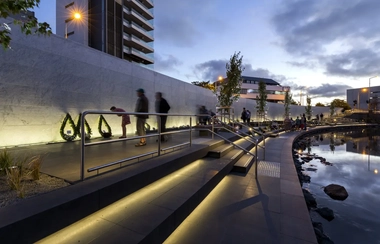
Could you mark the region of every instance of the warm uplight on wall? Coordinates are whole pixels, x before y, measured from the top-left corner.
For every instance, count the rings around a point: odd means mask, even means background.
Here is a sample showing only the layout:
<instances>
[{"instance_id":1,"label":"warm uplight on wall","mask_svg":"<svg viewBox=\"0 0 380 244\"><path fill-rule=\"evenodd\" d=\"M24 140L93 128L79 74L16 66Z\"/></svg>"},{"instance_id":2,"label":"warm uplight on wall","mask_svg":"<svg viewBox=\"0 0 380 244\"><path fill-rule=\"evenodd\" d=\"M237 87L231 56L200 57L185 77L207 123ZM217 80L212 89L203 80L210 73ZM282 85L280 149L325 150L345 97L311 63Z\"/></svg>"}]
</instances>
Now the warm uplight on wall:
<instances>
[{"instance_id":1,"label":"warm uplight on wall","mask_svg":"<svg viewBox=\"0 0 380 244\"><path fill-rule=\"evenodd\" d=\"M378 174L378 169L374 169L374 173L377 174Z\"/></svg>"}]
</instances>

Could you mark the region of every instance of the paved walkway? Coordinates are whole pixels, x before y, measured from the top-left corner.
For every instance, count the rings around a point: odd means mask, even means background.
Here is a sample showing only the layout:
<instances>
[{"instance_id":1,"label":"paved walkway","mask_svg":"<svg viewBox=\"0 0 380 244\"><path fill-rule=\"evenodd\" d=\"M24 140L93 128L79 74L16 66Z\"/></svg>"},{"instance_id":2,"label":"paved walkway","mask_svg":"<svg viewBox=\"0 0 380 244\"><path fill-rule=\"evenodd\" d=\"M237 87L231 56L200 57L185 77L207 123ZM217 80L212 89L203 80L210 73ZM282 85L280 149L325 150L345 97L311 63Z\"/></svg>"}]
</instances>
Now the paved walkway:
<instances>
[{"instance_id":1,"label":"paved walkway","mask_svg":"<svg viewBox=\"0 0 380 244\"><path fill-rule=\"evenodd\" d=\"M75 182L80 180L81 157L80 152L80 141L73 141L75 142L56 143L41 145L34 145L22 147L15 147L7 149L8 151L17 153L19 155L44 155L44 160L41 171L47 174L64 179L70 182ZM157 137L147 138L147 146L137 148L134 146L138 141L138 139L134 140L124 141L122 140L107 144L98 145L87 147L85 151L86 155L85 160L85 178L96 175L98 172L94 171L88 174L87 169L93 167L98 166L123 159L158 150L158 145L156 141ZM170 136L170 140L161 145L161 149L188 142L189 142L189 134L187 131L186 133L174 134ZM122 164L122 166L132 165L139 161L153 156L147 156L144 158L136 159L128 161ZM99 171L101 173L119 168L119 164ZM206 137L198 137L199 132L193 131L193 140L208 138ZM91 142L111 140L109 139L93 139ZM169 153L173 150L168 150L167 153ZM152 155L157 157L157 154Z\"/></svg>"},{"instance_id":2,"label":"paved walkway","mask_svg":"<svg viewBox=\"0 0 380 244\"><path fill-rule=\"evenodd\" d=\"M292 157L292 144L294 139L300 132L281 133L278 138L267 138L266 143L265 160L261 149L258 153L260 161L257 181L255 178L254 165L246 175L235 173L231 173L225 177L172 234L164 243L168 244L227 243L286 243L292 244L301 243L317 243L301 188L298 179ZM119 232L115 232L113 237L114 243L124 243L123 235L127 234L123 228L119 228ZM86 228L86 232L82 234L76 230L69 235L86 235L79 238L84 240L87 235L92 235L97 231ZM103 243L99 241L82 242L84 243Z\"/></svg>"},{"instance_id":3,"label":"paved walkway","mask_svg":"<svg viewBox=\"0 0 380 244\"><path fill-rule=\"evenodd\" d=\"M259 165L257 181L254 177L254 165L246 175L232 174L227 175L207 197L175 231L164 243L169 244L179 243L183 244L202 243L287 243L291 244L302 243L317 243L295 168L292 158L292 141L299 132L281 133L278 138L268 138L266 144L265 161L262 150L258 152L261 161Z\"/></svg>"}]
</instances>

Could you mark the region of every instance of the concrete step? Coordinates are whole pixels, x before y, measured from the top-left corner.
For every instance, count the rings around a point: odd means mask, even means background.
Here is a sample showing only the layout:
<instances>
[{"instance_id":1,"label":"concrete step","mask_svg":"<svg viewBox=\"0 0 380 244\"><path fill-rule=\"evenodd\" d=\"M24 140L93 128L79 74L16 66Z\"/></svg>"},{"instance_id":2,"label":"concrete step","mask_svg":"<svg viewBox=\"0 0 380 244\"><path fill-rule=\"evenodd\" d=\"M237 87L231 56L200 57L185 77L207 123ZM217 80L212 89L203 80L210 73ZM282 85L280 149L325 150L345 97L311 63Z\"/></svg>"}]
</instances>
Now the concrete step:
<instances>
[{"instance_id":1,"label":"concrete step","mask_svg":"<svg viewBox=\"0 0 380 244\"><path fill-rule=\"evenodd\" d=\"M234 149L234 145L232 144L226 144L219 146L216 148L209 151L207 155L209 157L217 158L221 158L233 149Z\"/></svg>"},{"instance_id":2,"label":"concrete step","mask_svg":"<svg viewBox=\"0 0 380 244\"><path fill-rule=\"evenodd\" d=\"M38 243L51 243L55 240L61 240L65 237L65 243L89 243L93 244L98 243L147 243L151 244L158 243L162 243L203 200L211 191L231 170L234 164L240 157L243 153L242 150L233 149L221 158L214 158L208 157L197 160L149 185L93 214L61 231L42 240ZM90 226L89 228L80 230L82 226Z\"/></svg>"},{"instance_id":3,"label":"concrete step","mask_svg":"<svg viewBox=\"0 0 380 244\"><path fill-rule=\"evenodd\" d=\"M232 170L234 172L245 173L243 174L247 173L255 161L253 156L248 154L245 154L236 162Z\"/></svg>"},{"instance_id":4,"label":"concrete step","mask_svg":"<svg viewBox=\"0 0 380 244\"><path fill-rule=\"evenodd\" d=\"M200 144L158 157L146 160L141 162L85 181L80 183L41 195L37 197L26 199L18 204L12 205L4 208L0 208L0 234L2 242L7 243L33 243L79 220L84 218L101 209L123 198L188 165L201 158L205 157L210 150L224 144L222 140L211 140ZM29 230L21 232L13 230Z\"/></svg>"}]
</instances>

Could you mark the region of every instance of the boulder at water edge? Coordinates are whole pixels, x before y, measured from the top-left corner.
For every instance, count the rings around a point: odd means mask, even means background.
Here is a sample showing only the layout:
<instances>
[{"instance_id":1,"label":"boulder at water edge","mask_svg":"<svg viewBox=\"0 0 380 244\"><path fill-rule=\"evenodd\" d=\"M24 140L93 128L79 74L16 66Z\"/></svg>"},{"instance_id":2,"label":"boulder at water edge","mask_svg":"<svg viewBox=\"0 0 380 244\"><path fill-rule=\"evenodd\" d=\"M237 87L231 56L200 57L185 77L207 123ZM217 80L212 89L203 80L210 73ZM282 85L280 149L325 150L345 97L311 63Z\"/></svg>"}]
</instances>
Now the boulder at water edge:
<instances>
[{"instance_id":1,"label":"boulder at water edge","mask_svg":"<svg viewBox=\"0 0 380 244\"><path fill-rule=\"evenodd\" d=\"M333 220L335 218L333 210L330 209L326 207L321 207L323 208L318 208L317 207L316 212L320 214L320 216L329 221Z\"/></svg>"},{"instance_id":2,"label":"boulder at water edge","mask_svg":"<svg viewBox=\"0 0 380 244\"><path fill-rule=\"evenodd\" d=\"M348 194L345 188L342 186L334 184L327 185L329 186L324 187L324 192L332 198L332 199L337 200L341 200L341 201L345 200L348 196Z\"/></svg>"},{"instance_id":3,"label":"boulder at water edge","mask_svg":"<svg viewBox=\"0 0 380 244\"><path fill-rule=\"evenodd\" d=\"M315 198L314 197L308 190L304 189L302 189L306 204L307 204L308 209L317 207L317 203Z\"/></svg>"}]
</instances>

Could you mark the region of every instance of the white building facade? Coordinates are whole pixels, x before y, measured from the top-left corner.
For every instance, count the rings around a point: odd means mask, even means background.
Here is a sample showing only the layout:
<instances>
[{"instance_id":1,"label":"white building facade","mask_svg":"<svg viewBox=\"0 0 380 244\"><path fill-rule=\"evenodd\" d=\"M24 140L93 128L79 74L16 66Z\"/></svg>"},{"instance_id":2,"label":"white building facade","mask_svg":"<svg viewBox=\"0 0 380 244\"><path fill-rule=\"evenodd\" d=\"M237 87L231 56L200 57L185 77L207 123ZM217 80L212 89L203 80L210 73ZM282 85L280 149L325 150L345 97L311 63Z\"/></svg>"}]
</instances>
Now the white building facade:
<instances>
[{"instance_id":1,"label":"white building facade","mask_svg":"<svg viewBox=\"0 0 380 244\"><path fill-rule=\"evenodd\" d=\"M369 100L371 109L375 110L379 110L380 108L379 104L380 102L380 86L375 86L369 88L367 87L351 89L348 89L346 92L347 103L355 110L368 110L369 107L368 102Z\"/></svg>"}]
</instances>

